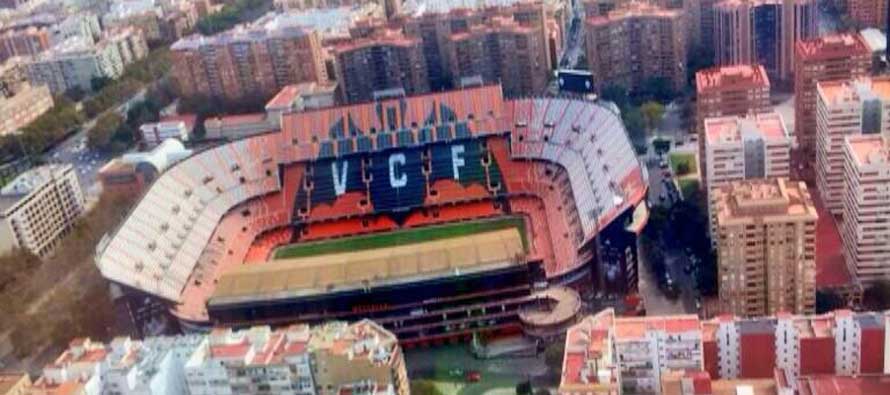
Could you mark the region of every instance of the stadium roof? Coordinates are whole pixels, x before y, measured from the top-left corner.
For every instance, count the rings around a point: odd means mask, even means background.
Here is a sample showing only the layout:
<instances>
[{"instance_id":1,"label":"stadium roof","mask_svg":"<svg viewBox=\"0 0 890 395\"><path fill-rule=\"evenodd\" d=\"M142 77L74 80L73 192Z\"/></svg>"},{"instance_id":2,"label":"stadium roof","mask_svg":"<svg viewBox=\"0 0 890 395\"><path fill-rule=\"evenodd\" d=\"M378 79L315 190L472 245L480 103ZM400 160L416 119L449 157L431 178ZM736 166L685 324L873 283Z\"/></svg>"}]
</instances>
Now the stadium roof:
<instances>
[{"instance_id":1,"label":"stadium roof","mask_svg":"<svg viewBox=\"0 0 890 395\"><path fill-rule=\"evenodd\" d=\"M515 257L520 256L524 250L518 230L514 228L473 235L379 249L315 256L304 258L283 260L257 265L243 265L222 275L209 304L214 304L256 299L266 300L297 297L361 288L395 284L401 282L450 273L457 274L515 264Z\"/></svg>"}]
</instances>

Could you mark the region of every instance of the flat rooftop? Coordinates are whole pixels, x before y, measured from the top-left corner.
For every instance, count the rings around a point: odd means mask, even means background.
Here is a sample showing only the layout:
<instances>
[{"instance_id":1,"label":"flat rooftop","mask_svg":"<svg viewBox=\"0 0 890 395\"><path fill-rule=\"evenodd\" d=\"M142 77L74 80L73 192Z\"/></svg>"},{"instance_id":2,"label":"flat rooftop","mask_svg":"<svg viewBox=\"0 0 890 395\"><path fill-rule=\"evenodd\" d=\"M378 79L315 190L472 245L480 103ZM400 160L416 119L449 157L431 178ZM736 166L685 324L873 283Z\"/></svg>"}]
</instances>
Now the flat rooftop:
<instances>
[{"instance_id":1,"label":"flat rooftop","mask_svg":"<svg viewBox=\"0 0 890 395\"><path fill-rule=\"evenodd\" d=\"M825 101L831 105L836 105L847 102L857 102L872 98L876 98L885 101L890 100L890 76L881 76L877 77L864 77L852 80L823 81L817 82L817 92Z\"/></svg>"},{"instance_id":2,"label":"flat rooftop","mask_svg":"<svg viewBox=\"0 0 890 395\"><path fill-rule=\"evenodd\" d=\"M791 143L781 115L775 112L743 116L731 116L715 118L709 118L704 121L706 144L719 144L737 142L750 139L759 139L768 142L786 142Z\"/></svg>"},{"instance_id":3,"label":"flat rooftop","mask_svg":"<svg viewBox=\"0 0 890 395\"><path fill-rule=\"evenodd\" d=\"M798 41L796 43L796 52L797 57L807 60L824 60L851 57L857 55L869 55L871 52L867 43L859 33L844 33L820 37L815 39Z\"/></svg>"},{"instance_id":4,"label":"flat rooftop","mask_svg":"<svg viewBox=\"0 0 890 395\"><path fill-rule=\"evenodd\" d=\"M799 395L865 395L890 394L890 376L886 375L878 375L868 376L864 375L855 377L847 376L825 375L811 376L799 379Z\"/></svg>"},{"instance_id":5,"label":"flat rooftop","mask_svg":"<svg viewBox=\"0 0 890 395\"><path fill-rule=\"evenodd\" d=\"M859 135L851 136L846 139L845 144L847 149L858 166L886 166L890 165L890 142L880 135Z\"/></svg>"},{"instance_id":6,"label":"flat rooftop","mask_svg":"<svg viewBox=\"0 0 890 395\"><path fill-rule=\"evenodd\" d=\"M716 189L716 208L718 225L728 224L739 220L743 221L755 218L765 218L774 217L780 220L786 220L795 217L799 219L817 221L818 215L806 185L802 182L796 181L789 181L783 178L775 179L754 179L734 182Z\"/></svg>"},{"instance_id":7,"label":"flat rooftop","mask_svg":"<svg viewBox=\"0 0 890 395\"><path fill-rule=\"evenodd\" d=\"M620 317L615 320L614 333L617 341L626 340L635 340L644 338L647 332L654 331L663 331L667 333L679 333L695 331L700 331L701 327L701 323L698 317L694 315L680 315L676 316L627 317Z\"/></svg>"},{"instance_id":8,"label":"flat rooftop","mask_svg":"<svg viewBox=\"0 0 890 395\"><path fill-rule=\"evenodd\" d=\"M600 25L609 23L615 21L640 17L680 18L682 15L681 11L673 9L666 9L650 4L638 2L632 2L621 7L611 11L605 15L599 15L588 17L586 23L593 25Z\"/></svg>"},{"instance_id":9,"label":"flat rooftop","mask_svg":"<svg viewBox=\"0 0 890 395\"><path fill-rule=\"evenodd\" d=\"M764 67L758 64L745 65L717 66L696 72L696 89L699 94L732 90L764 88L768 89L770 86L770 82Z\"/></svg>"},{"instance_id":10,"label":"flat rooftop","mask_svg":"<svg viewBox=\"0 0 890 395\"><path fill-rule=\"evenodd\" d=\"M280 260L257 265L242 265L222 274L208 304L225 304L252 300L257 297L267 299L300 297L361 288L397 284L427 277L432 278L449 274L486 270L514 265L516 256L524 252L522 239L518 229L512 228L465 236L379 249Z\"/></svg>"}]
</instances>

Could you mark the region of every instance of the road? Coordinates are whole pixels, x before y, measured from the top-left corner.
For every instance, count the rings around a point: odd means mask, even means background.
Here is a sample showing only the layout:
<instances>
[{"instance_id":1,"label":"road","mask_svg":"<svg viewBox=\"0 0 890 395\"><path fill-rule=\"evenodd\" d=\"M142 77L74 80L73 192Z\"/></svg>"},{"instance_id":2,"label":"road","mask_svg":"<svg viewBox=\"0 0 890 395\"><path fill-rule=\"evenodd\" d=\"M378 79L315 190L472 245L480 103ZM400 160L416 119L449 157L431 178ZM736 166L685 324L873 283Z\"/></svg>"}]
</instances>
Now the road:
<instances>
[{"instance_id":1,"label":"road","mask_svg":"<svg viewBox=\"0 0 890 395\"><path fill-rule=\"evenodd\" d=\"M59 144L43 155L44 162L53 163L71 164L77 173L79 182L88 199L97 198L100 192L97 182L97 175L100 168L114 156L109 154L90 150L86 145L87 132L95 126L96 117L84 123L80 131ZM113 110L124 117L133 105L145 99L148 88L143 88L124 102Z\"/></svg>"}]
</instances>

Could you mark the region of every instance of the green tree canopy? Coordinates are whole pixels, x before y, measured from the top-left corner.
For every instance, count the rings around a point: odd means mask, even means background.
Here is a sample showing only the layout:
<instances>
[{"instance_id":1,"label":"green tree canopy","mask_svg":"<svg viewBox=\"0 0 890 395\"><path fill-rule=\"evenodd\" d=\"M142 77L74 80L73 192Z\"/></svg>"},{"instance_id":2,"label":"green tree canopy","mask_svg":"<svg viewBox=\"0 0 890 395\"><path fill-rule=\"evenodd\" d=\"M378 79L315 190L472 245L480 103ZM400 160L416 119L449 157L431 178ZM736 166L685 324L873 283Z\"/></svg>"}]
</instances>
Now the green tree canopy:
<instances>
[{"instance_id":1,"label":"green tree canopy","mask_svg":"<svg viewBox=\"0 0 890 395\"><path fill-rule=\"evenodd\" d=\"M654 101L648 101L641 106L640 111L645 124L646 130L651 132L658 126L664 114L665 110L663 105Z\"/></svg>"},{"instance_id":2,"label":"green tree canopy","mask_svg":"<svg viewBox=\"0 0 890 395\"><path fill-rule=\"evenodd\" d=\"M426 380L412 380L410 383L410 393L413 395L443 395L439 389L433 382Z\"/></svg>"}]
</instances>

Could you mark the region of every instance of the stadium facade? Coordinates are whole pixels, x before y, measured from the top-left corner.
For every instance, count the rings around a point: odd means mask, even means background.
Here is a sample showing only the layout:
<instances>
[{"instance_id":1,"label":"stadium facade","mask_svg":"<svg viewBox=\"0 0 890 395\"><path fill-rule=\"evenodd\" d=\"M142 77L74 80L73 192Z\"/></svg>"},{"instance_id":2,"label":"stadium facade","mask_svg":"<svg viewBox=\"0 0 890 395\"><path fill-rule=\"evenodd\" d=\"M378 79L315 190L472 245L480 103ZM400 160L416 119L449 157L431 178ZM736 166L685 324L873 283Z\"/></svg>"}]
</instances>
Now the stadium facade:
<instances>
[{"instance_id":1,"label":"stadium facade","mask_svg":"<svg viewBox=\"0 0 890 395\"><path fill-rule=\"evenodd\" d=\"M186 330L204 330L215 325L238 326L371 318L393 332L406 344L465 337L477 332L514 331L522 327L521 313L553 304L547 287L570 288L583 292L635 293L637 285L637 236L646 220L647 175L636 158L618 113L595 102L558 98L504 99L499 85L481 87L283 115L281 130L238 140L197 153L160 176L119 229L105 237L98 247L97 264L103 275L124 290L130 313L140 328L163 314L174 318ZM357 249L371 238L393 239L386 247L359 251L326 251L327 244L345 241ZM316 251L306 256L287 256L289 247ZM456 229L480 229L447 238L440 235ZM439 236L420 237L410 232L432 232ZM534 324L547 326L539 314Z\"/></svg>"}]
</instances>

